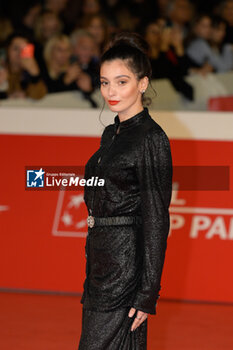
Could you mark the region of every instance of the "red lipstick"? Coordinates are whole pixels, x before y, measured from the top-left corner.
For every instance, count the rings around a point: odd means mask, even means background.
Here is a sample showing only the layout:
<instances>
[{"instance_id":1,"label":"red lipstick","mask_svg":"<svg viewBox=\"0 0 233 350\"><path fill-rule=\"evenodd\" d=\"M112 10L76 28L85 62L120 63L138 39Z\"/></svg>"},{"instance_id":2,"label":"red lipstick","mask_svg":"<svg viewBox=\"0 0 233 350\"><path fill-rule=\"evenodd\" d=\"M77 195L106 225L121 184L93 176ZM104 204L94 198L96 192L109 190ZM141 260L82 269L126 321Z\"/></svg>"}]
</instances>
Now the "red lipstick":
<instances>
[{"instance_id":1,"label":"red lipstick","mask_svg":"<svg viewBox=\"0 0 233 350\"><path fill-rule=\"evenodd\" d=\"M121 101L109 100L108 99L108 103L111 105L115 105Z\"/></svg>"}]
</instances>

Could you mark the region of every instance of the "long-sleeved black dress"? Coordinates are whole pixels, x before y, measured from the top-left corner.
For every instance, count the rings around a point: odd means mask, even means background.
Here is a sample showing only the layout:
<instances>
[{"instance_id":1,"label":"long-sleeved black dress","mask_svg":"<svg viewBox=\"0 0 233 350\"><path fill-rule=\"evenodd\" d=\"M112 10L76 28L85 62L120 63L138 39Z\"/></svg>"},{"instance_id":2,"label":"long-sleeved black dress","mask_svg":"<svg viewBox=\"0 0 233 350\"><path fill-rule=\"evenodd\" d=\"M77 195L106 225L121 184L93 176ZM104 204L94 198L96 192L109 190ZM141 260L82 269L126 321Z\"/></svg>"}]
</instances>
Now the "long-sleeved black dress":
<instances>
[{"instance_id":1,"label":"long-sleeved black dress","mask_svg":"<svg viewBox=\"0 0 233 350\"><path fill-rule=\"evenodd\" d=\"M142 216L142 224L89 227L85 246L86 256L86 278L84 284L84 290L81 301L83 305L82 332L78 350L146 350L147 319L132 333L130 328L136 314L131 318L127 317L131 307L152 314L156 314L156 305L161 287L160 283L167 244L167 238L170 226L169 208L172 190L172 176L173 172L171 152L169 140L163 129L150 116L146 107L143 111L120 123L118 114L114 119L114 123L106 127L101 138L100 148L92 156L87 163L85 169L85 180L94 176L105 180L104 186L85 186L84 198L89 214L98 217L121 216Z\"/></svg>"}]
</instances>

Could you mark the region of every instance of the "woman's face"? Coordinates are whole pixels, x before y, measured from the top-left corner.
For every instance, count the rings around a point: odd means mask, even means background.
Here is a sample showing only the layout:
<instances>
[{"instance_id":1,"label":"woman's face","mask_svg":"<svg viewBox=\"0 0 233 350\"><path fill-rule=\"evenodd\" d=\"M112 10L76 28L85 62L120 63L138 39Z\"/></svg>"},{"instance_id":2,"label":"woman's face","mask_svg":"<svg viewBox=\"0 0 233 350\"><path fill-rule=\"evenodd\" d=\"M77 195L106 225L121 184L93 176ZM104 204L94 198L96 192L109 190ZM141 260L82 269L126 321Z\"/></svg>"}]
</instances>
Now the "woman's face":
<instances>
[{"instance_id":1,"label":"woman's face","mask_svg":"<svg viewBox=\"0 0 233 350\"><path fill-rule=\"evenodd\" d=\"M76 44L74 47L74 53L78 58L80 63L83 64L89 64L93 57L95 52L96 47L95 43L93 39L87 36L82 36L84 37L80 37L76 42Z\"/></svg>"},{"instance_id":2,"label":"woman's face","mask_svg":"<svg viewBox=\"0 0 233 350\"><path fill-rule=\"evenodd\" d=\"M211 30L211 21L209 17L203 17L196 25L194 30L196 35L199 37L204 39L207 40L210 38Z\"/></svg>"},{"instance_id":3,"label":"woman's face","mask_svg":"<svg viewBox=\"0 0 233 350\"><path fill-rule=\"evenodd\" d=\"M233 26L233 1L231 0L230 0L226 2L223 10L222 17L227 21L230 26Z\"/></svg>"},{"instance_id":4,"label":"woman's face","mask_svg":"<svg viewBox=\"0 0 233 350\"><path fill-rule=\"evenodd\" d=\"M26 46L28 42L27 41L26 39L19 37L17 37L13 39L9 47L8 48L8 56L9 62L11 66L20 66L21 64L21 52L22 48Z\"/></svg>"},{"instance_id":5,"label":"woman's face","mask_svg":"<svg viewBox=\"0 0 233 350\"><path fill-rule=\"evenodd\" d=\"M148 43L153 47L157 47L159 45L161 37L161 31L159 27L156 23L152 23L147 27L146 32L145 38Z\"/></svg>"},{"instance_id":6,"label":"woman's face","mask_svg":"<svg viewBox=\"0 0 233 350\"><path fill-rule=\"evenodd\" d=\"M52 53L51 62L53 62L57 64L58 65L64 66L68 64L69 64L69 60L71 53L71 49L67 42L61 41L54 46Z\"/></svg>"},{"instance_id":7,"label":"woman's face","mask_svg":"<svg viewBox=\"0 0 233 350\"><path fill-rule=\"evenodd\" d=\"M211 31L211 38L214 43L218 44L222 43L223 40L225 36L226 32L226 27L225 23L221 23L217 26L219 27L213 27Z\"/></svg>"},{"instance_id":8,"label":"woman's face","mask_svg":"<svg viewBox=\"0 0 233 350\"><path fill-rule=\"evenodd\" d=\"M124 60L116 59L111 61L107 61L102 64L100 70L101 92L103 97L105 101L108 105L111 111L123 115L133 115L138 113L138 109L142 108L142 91L147 89L148 84L148 78L146 77L140 80L138 80L135 74L129 69Z\"/></svg>"},{"instance_id":9,"label":"woman's face","mask_svg":"<svg viewBox=\"0 0 233 350\"><path fill-rule=\"evenodd\" d=\"M93 19L89 25L87 29L93 36L98 44L102 44L105 38L105 33L103 25L100 19L100 18L95 17L97 18L93 18Z\"/></svg>"},{"instance_id":10,"label":"woman's face","mask_svg":"<svg viewBox=\"0 0 233 350\"><path fill-rule=\"evenodd\" d=\"M47 40L60 31L60 24L58 19L56 15L54 14L45 14L42 21L42 31L43 37Z\"/></svg>"}]
</instances>

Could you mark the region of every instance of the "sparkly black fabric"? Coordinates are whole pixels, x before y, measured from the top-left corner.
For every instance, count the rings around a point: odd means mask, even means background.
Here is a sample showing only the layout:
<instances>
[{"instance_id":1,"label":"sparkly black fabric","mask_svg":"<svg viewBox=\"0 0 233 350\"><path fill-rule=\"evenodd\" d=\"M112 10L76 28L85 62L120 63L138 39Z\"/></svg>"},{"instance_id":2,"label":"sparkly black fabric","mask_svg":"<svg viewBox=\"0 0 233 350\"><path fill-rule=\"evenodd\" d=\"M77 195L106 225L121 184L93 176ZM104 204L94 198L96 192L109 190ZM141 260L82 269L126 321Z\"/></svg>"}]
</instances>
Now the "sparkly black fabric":
<instances>
[{"instance_id":1,"label":"sparkly black fabric","mask_svg":"<svg viewBox=\"0 0 233 350\"><path fill-rule=\"evenodd\" d=\"M137 350L146 349L146 337L144 328L144 345L139 346L139 340L135 340L135 344L132 348L132 334L126 346L119 347L115 346L120 340L127 327L127 311L132 307L151 314L156 314L156 305L161 287L160 283L167 244L167 238L170 226L169 208L172 190L172 160L169 140L165 132L150 116L146 107L143 111L120 123L118 114L114 119L114 123L106 127L101 138L100 148L92 156L87 163L85 169L85 180L95 176L105 179L105 186L85 186L84 199L90 215L102 217L115 216L129 216L142 215L142 224L115 226L98 226L88 229L85 249L86 253L86 278L84 284L84 290L81 301L83 305L83 318L82 341L79 350L100 349L130 349ZM84 340L88 334L93 339ZM119 333L119 324L124 328ZM95 331L91 330L95 323Z\"/></svg>"},{"instance_id":2,"label":"sparkly black fabric","mask_svg":"<svg viewBox=\"0 0 233 350\"><path fill-rule=\"evenodd\" d=\"M147 318L133 333L131 330L131 326L137 313L131 318L128 315L130 308L126 308L110 312L102 312L83 309L82 320L82 334L81 336L78 350L147 350Z\"/></svg>"}]
</instances>

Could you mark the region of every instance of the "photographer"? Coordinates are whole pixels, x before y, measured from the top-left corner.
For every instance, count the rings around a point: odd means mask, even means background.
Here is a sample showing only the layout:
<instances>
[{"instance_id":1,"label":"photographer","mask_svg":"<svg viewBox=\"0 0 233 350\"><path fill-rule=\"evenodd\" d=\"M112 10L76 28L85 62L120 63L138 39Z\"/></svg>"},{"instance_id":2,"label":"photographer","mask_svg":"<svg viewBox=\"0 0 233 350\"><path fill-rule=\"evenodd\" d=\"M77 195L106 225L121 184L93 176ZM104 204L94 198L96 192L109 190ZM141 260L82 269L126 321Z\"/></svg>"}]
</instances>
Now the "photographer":
<instances>
[{"instance_id":1,"label":"photographer","mask_svg":"<svg viewBox=\"0 0 233 350\"><path fill-rule=\"evenodd\" d=\"M2 64L0 78L0 86L6 86L5 91L1 93L1 98L24 98L28 97L34 99L39 99L43 97L47 92L46 87L41 77L40 70L38 65L34 57L34 46L30 44L28 40L25 36L15 33L8 38L6 48L6 60L4 64Z\"/></svg>"}]
</instances>

